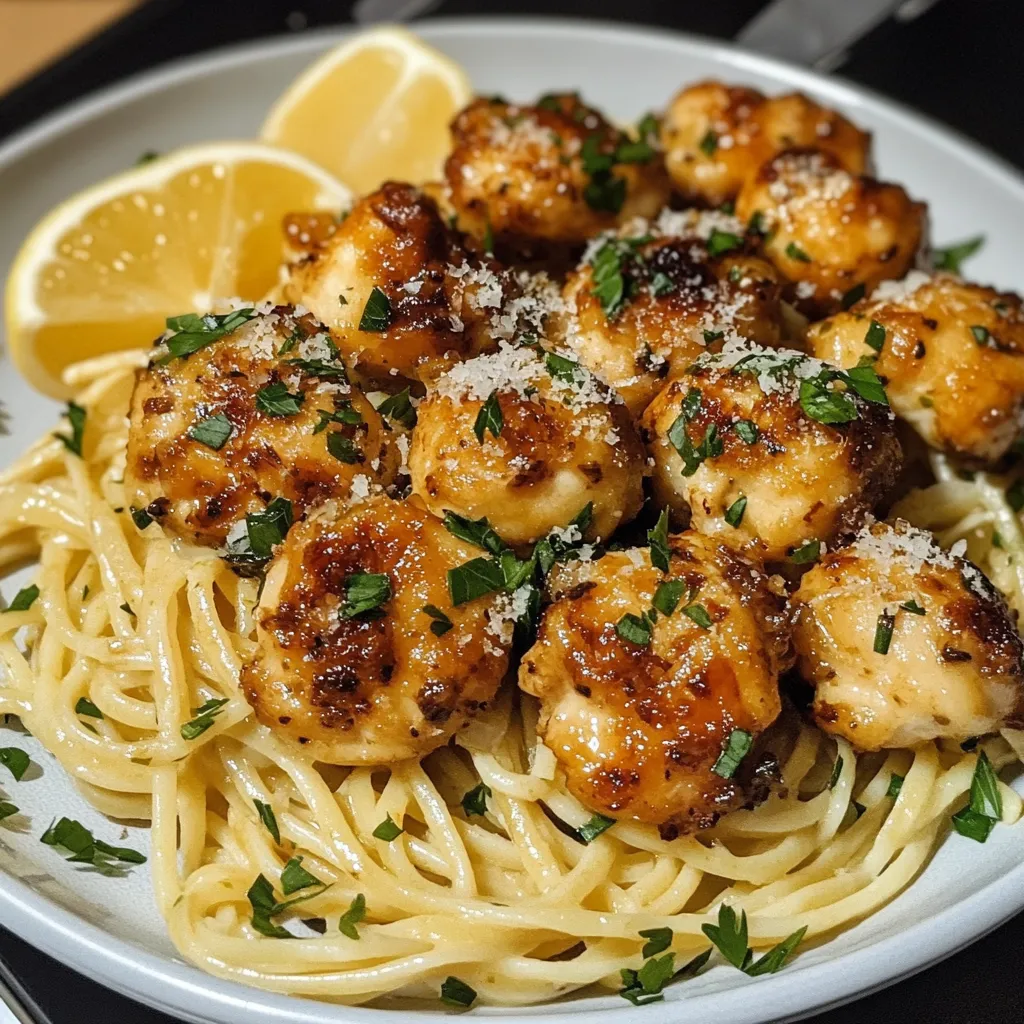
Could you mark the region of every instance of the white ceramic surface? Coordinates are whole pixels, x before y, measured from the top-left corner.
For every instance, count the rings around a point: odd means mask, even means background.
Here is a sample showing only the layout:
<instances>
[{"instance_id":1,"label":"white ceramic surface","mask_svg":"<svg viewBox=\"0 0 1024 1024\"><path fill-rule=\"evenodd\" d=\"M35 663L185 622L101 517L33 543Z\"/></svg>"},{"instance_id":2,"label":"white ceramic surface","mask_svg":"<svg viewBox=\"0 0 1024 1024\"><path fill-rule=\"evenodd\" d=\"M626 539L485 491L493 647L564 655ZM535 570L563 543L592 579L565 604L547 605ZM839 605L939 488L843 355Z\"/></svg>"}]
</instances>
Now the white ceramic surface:
<instances>
[{"instance_id":1,"label":"white ceramic surface","mask_svg":"<svg viewBox=\"0 0 1024 1024\"><path fill-rule=\"evenodd\" d=\"M973 277L1007 287L1024 287L1024 262L1017 241L1024 236L1024 184L1014 171L953 134L860 89L723 45L664 32L558 21L479 19L422 23L421 35L464 65L478 90L526 99L548 90L580 88L595 104L625 122L664 104L682 83L713 76L775 92L799 87L874 131L879 170L931 203L935 238L941 243L985 231L988 245L969 267ZM37 838L54 815L78 816L109 841L121 830L88 808L55 762L30 739L0 728L0 746L15 741L31 750L38 767L16 785L0 774L0 787L29 815L23 831L0 825L0 922L31 943L102 983L185 1020L209 1024L403 1024L435 1017L435 1012L349 1008L272 995L208 977L176 956L153 904L145 868L117 881L65 863ZM754 980L724 966L669 990L665 1004L638 1009L611 995L516 1011L480 1008L472 1014L532 1024L566 1022L587 1014L606 1024L689 1024L710 1019L745 1024L791 1019L872 991L954 952L1024 907L1024 827L998 827L985 847L951 835L921 878L885 910L828 943L805 951L781 974ZM0 147L0 275L4 275L24 234L51 205L79 188L132 164L141 152L209 139L251 137L272 100L302 68L342 34L319 33L226 51L159 70L71 107ZM12 414L12 435L0 438L0 466L55 422L57 405L32 393L0 354L0 398ZM147 847L146 830L130 829L130 845Z\"/></svg>"}]
</instances>

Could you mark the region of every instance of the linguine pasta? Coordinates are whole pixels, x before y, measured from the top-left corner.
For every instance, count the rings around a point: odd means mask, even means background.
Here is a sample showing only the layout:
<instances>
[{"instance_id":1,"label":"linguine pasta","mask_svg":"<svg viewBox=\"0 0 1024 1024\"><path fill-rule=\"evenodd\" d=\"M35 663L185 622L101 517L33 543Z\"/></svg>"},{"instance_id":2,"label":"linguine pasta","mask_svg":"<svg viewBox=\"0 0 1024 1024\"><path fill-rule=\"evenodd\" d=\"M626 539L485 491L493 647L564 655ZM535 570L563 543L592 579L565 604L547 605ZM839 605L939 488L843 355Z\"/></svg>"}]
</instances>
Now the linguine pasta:
<instances>
[{"instance_id":1,"label":"linguine pasta","mask_svg":"<svg viewBox=\"0 0 1024 1024\"><path fill-rule=\"evenodd\" d=\"M583 844L577 833L592 815L566 791L551 752L536 740L536 704L512 685L485 717L420 762L348 769L317 764L255 722L238 684L240 665L252 653L258 581L239 577L213 551L173 541L158 528L134 530L123 492L128 399L144 353L127 353L78 365L70 373L89 423L82 459L49 435L0 477L0 555L6 570L36 559L39 597L28 609L0 616L1 712L18 715L104 815L152 821L152 874L156 901L181 954L215 975L282 992L357 1004L390 995L436 998L443 979L456 974L486 1002L513 1005L549 1000L587 986L622 987L621 968L640 968L645 930L671 927L679 964L708 947L701 925L714 922L723 902L747 911L750 945L763 950L804 927L809 940L851 925L891 901L923 868L969 789L978 755L944 743L861 755L786 711L774 742L783 784L758 808L730 813L711 830L665 842L654 827L622 820ZM906 498L895 511L936 532L945 546L961 538L1018 611L1024 610L1024 536L999 487L983 474L965 482L938 457L935 486ZM272 918L295 938L278 942L255 929L250 887L260 873L281 893L283 868L295 857L318 882L309 898ZM979 744L997 770L1015 759L1012 734ZM1021 817L1021 797L1000 782L1004 823ZM373 835L388 818L405 829L389 842ZM466 798L482 783L491 793L485 807ZM85 697L103 717L75 712Z\"/></svg>"}]
</instances>

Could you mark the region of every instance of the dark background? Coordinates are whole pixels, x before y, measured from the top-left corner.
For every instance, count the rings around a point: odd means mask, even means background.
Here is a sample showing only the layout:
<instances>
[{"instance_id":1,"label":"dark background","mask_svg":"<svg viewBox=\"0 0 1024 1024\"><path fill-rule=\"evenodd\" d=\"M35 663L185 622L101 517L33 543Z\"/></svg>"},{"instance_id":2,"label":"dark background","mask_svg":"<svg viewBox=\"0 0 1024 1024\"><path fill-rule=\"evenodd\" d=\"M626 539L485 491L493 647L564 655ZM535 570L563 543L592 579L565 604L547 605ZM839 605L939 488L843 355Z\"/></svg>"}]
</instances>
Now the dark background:
<instances>
[{"instance_id":1,"label":"dark background","mask_svg":"<svg viewBox=\"0 0 1024 1024\"><path fill-rule=\"evenodd\" d=\"M889 22L859 41L838 73L910 105L954 127L1024 169L1024 5L1018 0L944 0L910 23ZM0 98L0 139L85 93L168 60L244 40L348 22L349 0L150 0L147 4L39 75ZM1024 1021L1024 915L949 960L887 990L812 1019L815 1024L917 1024L1017 1024ZM587 0L446 0L432 13L439 16L494 14L556 15L631 22L730 39L765 3L755 0ZM57 1024L174 1024L170 1019L106 992L0 929L0 951ZM652 1024L660 1024L657 1005L648 1011Z\"/></svg>"}]
</instances>

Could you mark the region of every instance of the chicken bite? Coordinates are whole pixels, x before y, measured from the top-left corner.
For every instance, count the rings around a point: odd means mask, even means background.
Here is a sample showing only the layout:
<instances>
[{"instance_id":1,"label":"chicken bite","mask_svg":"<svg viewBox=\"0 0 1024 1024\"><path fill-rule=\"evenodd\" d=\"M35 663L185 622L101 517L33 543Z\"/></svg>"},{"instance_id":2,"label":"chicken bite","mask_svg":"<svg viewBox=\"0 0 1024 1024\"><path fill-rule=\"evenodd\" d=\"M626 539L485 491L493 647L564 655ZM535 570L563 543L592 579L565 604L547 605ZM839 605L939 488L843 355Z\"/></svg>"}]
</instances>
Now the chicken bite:
<instances>
[{"instance_id":1,"label":"chicken bite","mask_svg":"<svg viewBox=\"0 0 1024 1024\"><path fill-rule=\"evenodd\" d=\"M498 351L457 365L439 379L420 406L408 461L414 493L439 517L449 510L471 519L484 518L506 543L519 547L533 543L570 520L588 504L593 504L590 536L606 538L637 514L643 502L644 451L628 412L617 396L574 361L558 354L503 342Z\"/></svg>"},{"instance_id":2,"label":"chicken bite","mask_svg":"<svg viewBox=\"0 0 1024 1024\"><path fill-rule=\"evenodd\" d=\"M901 186L851 174L833 155L819 150L805 149L785 151L761 167L743 186L735 203L738 216L764 235L764 252L791 284L786 296L811 318L834 312L874 289L881 281L902 277L912 267L925 234L927 205L912 200Z\"/></svg>"},{"instance_id":3,"label":"chicken bite","mask_svg":"<svg viewBox=\"0 0 1024 1024\"><path fill-rule=\"evenodd\" d=\"M752 561L710 538L691 532L669 538L668 572L653 567L648 549L609 552L595 562L578 564L576 583L559 593L543 614L536 642L524 657L519 672L519 687L541 700L539 732L565 773L568 789L590 809L613 818L627 818L658 825L665 838L711 826L726 811L762 800L776 765L756 753L755 740L780 714L778 675L790 662L783 592Z\"/></svg>"},{"instance_id":4,"label":"chicken bite","mask_svg":"<svg viewBox=\"0 0 1024 1024\"><path fill-rule=\"evenodd\" d=\"M737 333L768 346L780 343L784 330L780 277L771 264L747 251L740 221L724 213L664 210L655 222L638 221L625 226L618 235L601 236L591 244L578 267L568 275L563 291L564 313L561 319L565 342L585 365L620 394L636 419L668 379L678 375L701 353L721 347L724 336Z\"/></svg>"},{"instance_id":5,"label":"chicken bite","mask_svg":"<svg viewBox=\"0 0 1024 1024\"><path fill-rule=\"evenodd\" d=\"M493 260L469 252L442 219L433 201L412 185L390 182L358 201L340 226L306 225L303 231L311 240L304 257L289 266L283 292L287 299L308 309L330 329L331 335L355 374L370 382L400 377L418 380L436 373L452 363L494 347L490 321L512 280Z\"/></svg>"},{"instance_id":6,"label":"chicken bite","mask_svg":"<svg viewBox=\"0 0 1024 1024\"><path fill-rule=\"evenodd\" d=\"M248 515L263 513L274 499L286 499L297 517L323 500L347 497L356 481L363 490L392 484L400 456L378 413L358 389L347 381L346 370L323 325L308 313L300 315L289 306L241 309L219 316L184 316L145 369L139 371L131 402L124 488L138 521L150 518L189 542L216 547L224 545L232 528Z\"/></svg>"},{"instance_id":7,"label":"chicken bite","mask_svg":"<svg viewBox=\"0 0 1024 1024\"><path fill-rule=\"evenodd\" d=\"M653 216L668 199L669 185L659 153L648 139L632 140L574 94L545 95L533 106L511 104L499 98L477 98L452 121L453 148L444 168L450 200L458 214L460 226L478 238L492 237L497 245L519 251L534 251L539 243L574 246L632 216Z\"/></svg>"},{"instance_id":8,"label":"chicken bite","mask_svg":"<svg viewBox=\"0 0 1024 1024\"><path fill-rule=\"evenodd\" d=\"M876 523L865 528L851 545L830 552L804 576L793 600L796 617L794 636L800 673L815 687L814 718L823 730L845 738L861 751L908 746L939 738L961 741L1024 723L1024 647L1004 600L984 575L960 554L942 551L931 535L899 519L892 524Z\"/></svg>"},{"instance_id":9,"label":"chicken bite","mask_svg":"<svg viewBox=\"0 0 1024 1024\"><path fill-rule=\"evenodd\" d=\"M257 655L242 668L241 687L260 720L278 734L301 745L308 757L335 765L388 764L430 753L492 701L508 666L508 645L499 622L491 621L499 596L490 594L453 606L445 575L477 557L480 551L448 532L437 519L414 504L379 496L344 509L332 503L293 527L274 555L257 611Z\"/></svg>"},{"instance_id":10,"label":"chicken bite","mask_svg":"<svg viewBox=\"0 0 1024 1024\"><path fill-rule=\"evenodd\" d=\"M757 90L707 80L684 88L672 101L662 121L661 138L668 170L676 187L687 200L715 207L735 198L743 185L765 162L786 148L812 146L830 153L852 174L865 173L869 160L870 137L837 112L820 106L799 92L768 98Z\"/></svg>"},{"instance_id":11,"label":"chicken bite","mask_svg":"<svg viewBox=\"0 0 1024 1024\"><path fill-rule=\"evenodd\" d=\"M656 499L671 508L677 520L719 540L741 547L750 545L753 554L774 562L809 543L830 543L836 536L855 531L892 486L900 470L901 452L884 392L869 368L844 379L834 369L795 351L766 349L731 340L719 355L703 355L689 371L667 385L644 414L641 427L653 462L652 483Z\"/></svg>"},{"instance_id":12,"label":"chicken bite","mask_svg":"<svg viewBox=\"0 0 1024 1024\"><path fill-rule=\"evenodd\" d=\"M880 286L872 295L849 310L810 327L806 343L816 355L842 366L854 366L866 357L874 357L876 370L886 381L887 392L897 415L911 424L929 446L975 463L992 463L1001 458L1024 432L1024 313L1020 296L963 281L949 274L928 275L913 271L904 281Z\"/></svg>"}]
</instances>

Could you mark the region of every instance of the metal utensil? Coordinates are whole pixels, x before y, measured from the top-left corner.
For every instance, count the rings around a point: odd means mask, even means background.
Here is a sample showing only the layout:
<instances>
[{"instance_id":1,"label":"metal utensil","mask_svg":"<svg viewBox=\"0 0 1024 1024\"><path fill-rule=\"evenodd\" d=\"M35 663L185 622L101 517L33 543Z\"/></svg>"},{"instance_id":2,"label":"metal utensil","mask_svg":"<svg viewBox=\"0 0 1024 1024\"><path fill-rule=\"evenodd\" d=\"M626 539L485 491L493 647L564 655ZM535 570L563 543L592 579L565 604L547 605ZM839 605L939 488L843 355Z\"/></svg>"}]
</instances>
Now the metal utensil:
<instances>
[{"instance_id":1,"label":"metal utensil","mask_svg":"<svg viewBox=\"0 0 1024 1024\"><path fill-rule=\"evenodd\" d=\"M795 63L830 70L842 63L849 48L870 31L892 16L904 21L912 20L934 5L939 0L776 0L748 22L736 37L737 42L751 49Z\"/></svg>"},{"instance_id":2,"label":"metal utensil","mask_svg":"<svg viewBox=\"0 0 1024 1024\"><path fill-rule=\"evenodd\" d=\"M0 1001L10 1010L18 1024L53 1024L52 1020L42 1009L20 982L6 961L0 956Z\"/></svg>"}]
</instances>

